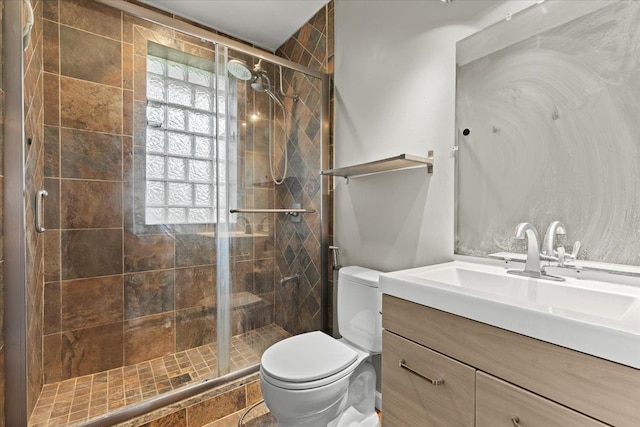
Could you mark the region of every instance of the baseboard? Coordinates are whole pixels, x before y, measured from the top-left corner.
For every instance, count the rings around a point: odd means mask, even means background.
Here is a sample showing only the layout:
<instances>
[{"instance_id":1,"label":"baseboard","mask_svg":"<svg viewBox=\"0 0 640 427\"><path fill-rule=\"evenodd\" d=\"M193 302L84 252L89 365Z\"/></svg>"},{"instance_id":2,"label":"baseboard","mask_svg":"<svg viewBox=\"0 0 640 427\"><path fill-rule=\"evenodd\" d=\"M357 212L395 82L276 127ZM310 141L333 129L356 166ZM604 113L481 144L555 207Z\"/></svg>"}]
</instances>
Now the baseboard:
<instances>
[{"instance_id":1,"label":"baseboard","mask_svg":"<svg viewBox=\"0 0 640 427\"><path fill-rule=\"evenodd\" d=\"M381 392L376 391L375 396L375 406L380 412L382 409L382 397Z\"/></svg>"}]
</instances>

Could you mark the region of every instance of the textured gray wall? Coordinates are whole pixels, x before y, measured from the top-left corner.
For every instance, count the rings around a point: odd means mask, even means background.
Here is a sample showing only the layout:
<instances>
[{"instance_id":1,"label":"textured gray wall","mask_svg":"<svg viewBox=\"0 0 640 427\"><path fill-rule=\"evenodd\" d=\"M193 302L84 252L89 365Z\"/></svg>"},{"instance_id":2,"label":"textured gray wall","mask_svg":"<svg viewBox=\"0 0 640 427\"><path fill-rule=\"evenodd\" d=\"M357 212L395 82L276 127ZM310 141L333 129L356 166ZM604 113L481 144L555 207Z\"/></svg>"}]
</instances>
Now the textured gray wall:
<instances>
[{"instance_id":1,"label":"textured gray wall","mask_svg":"<svg viewBox=\"0 0 640 427\"><path fill-rule=\"evenodd\" d=\"M640 2L625 2L614 3L545 31L462 65L458 67L456 108L458 160L456 253L483 256L494 252L522 250L512 237L515 225L520 222L532 222L542 235L551 221L562 220L568 228L567 243L582 241L581 259L633 265L640 265L640 18ZM543 14L541 8L553 6L546 1L496 25L515 28L535 24L535 19L549 19L549 9ZM458 43L459 52L477 45L483 36L481 31L466 45L466 39ZM495 34L496 28L488 28L487 38ZM468 128L472 133L463 137L462 130Z\"/></svg>"}]
</instances>

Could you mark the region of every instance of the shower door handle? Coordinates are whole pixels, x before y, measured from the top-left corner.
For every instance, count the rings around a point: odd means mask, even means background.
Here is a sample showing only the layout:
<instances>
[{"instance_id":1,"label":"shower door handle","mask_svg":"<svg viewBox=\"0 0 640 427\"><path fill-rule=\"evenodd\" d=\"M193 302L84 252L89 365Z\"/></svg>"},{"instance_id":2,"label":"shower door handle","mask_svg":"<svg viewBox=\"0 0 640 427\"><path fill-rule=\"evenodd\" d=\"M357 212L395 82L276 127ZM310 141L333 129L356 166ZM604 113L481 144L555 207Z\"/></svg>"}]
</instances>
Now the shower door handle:
<instances>
[{"instance_id":1,"label":"shower door handle","mask_svg":"<svg viewBox=\"0 0 640 427\"><path fill-rule=\"evenodd\" d=\"M37 233L44 233L46 230L44 226L44 197L48 196L48 192L45 190L39 190L36 195L35 207L36 209L35 226Z\"/></svg>"}]
</instances>

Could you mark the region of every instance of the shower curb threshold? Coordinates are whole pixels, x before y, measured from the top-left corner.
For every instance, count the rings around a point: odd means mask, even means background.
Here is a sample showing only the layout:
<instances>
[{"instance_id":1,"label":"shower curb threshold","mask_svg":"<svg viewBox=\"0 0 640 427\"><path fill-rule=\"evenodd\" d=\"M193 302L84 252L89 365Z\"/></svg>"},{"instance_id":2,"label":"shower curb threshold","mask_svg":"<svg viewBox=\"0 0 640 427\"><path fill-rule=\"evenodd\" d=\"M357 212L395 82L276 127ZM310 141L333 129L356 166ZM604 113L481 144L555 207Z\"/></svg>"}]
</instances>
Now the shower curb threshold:
<instances>
[{"instance_id":1,"label":"shower curb threshold","mask_svg":"<svg viewBox=\"0 0 640 427\"><path fill-rule=\"evenodd\" d=\"M194 384L187 385L178 389L173 392L158 396L150 399L104 415L99 416L78 425L82 427L106 427L129 421L166 407L196 396L222 386L228 385L233 382L240 380L234 387L239 387L249 382L256 380L259 369L259 363L217 378L206 379ZM174 407L169 413L182 408ZM184 405L185 407L195 402L190 402Z\"/></svg>"}]
</instances>

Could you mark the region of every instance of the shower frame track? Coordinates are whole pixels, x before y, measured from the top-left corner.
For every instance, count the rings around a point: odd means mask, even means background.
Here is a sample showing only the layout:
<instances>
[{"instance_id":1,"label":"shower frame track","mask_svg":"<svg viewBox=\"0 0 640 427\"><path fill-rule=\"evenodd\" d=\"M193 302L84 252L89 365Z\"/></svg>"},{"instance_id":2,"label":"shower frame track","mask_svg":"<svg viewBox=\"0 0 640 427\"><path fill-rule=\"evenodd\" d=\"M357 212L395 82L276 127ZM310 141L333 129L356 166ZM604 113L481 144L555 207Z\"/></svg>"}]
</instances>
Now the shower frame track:
<instances>
[{"instance_id":1,"label":"shower frame track","mask_svg":"<svg viewBox=\"0 0 640 427\"><path fill-rule=\"evenodd\" d=\"M27 426L27 329L26 296L26 242L25 181L24 93L23 74L24 70L22 26L23 18L23 1L5 1L3 13L3 39L4 89L5 93L4 106L4 228L4 297L5 361L3 374L5 382L5 422L7 426ZM15 58L8 62L6 58Z\"/></svg>"},{"instance_id":2,"label":"shower frame track","mask_svg":"<svg viewBox=\"0 0 640 427\"><path fill-rule=\"evenodd\" d=\"M228 383L232 382L256 373L260 370L258 365L253 365L220 377L204 380L200 382L185 386L133 405L128 406L116 411L111 412L96 418L89 420L82 424L82 427L109 427L135 418L185 399L192 397Z\"/></svg>"},{"instance_id":3,"label":"shower frame track","mask_svg":"<svg viewBox=\"0 0 640 427\"><path fill-rule=\"evenodd\" d=\"M7 371L5 375L6 389L12 392L5 395L6 425L28 425L27 401L26 298L26 242L25 229L28 225L25 217L24 198L24 170L23 149L24 145L22 101L24 87L22 76L22 2L5 2L4 17L4 58L16 57L20 60L6 62L5 77L5 190L4 211L5 247L13 249L5 252L5 321L6 335L5 350ZM319 79L322 83L320 119L321 126L320 159L320 170L329 169L330 90L331 78L329 74L309 68L262 50L123 0L94 0L144 20L165 26L206 41L221 45ZM221 382L239 378L257 371L257 365L221 377L185 387L146 402L88 421L85 426L111 425L198 394L219 386ZM321 282L322 330L327 331L329 327L328 316L329 292L328 283L328 263L330 180L328 176L320 176Z\"/></svg>"}]
</instances>

